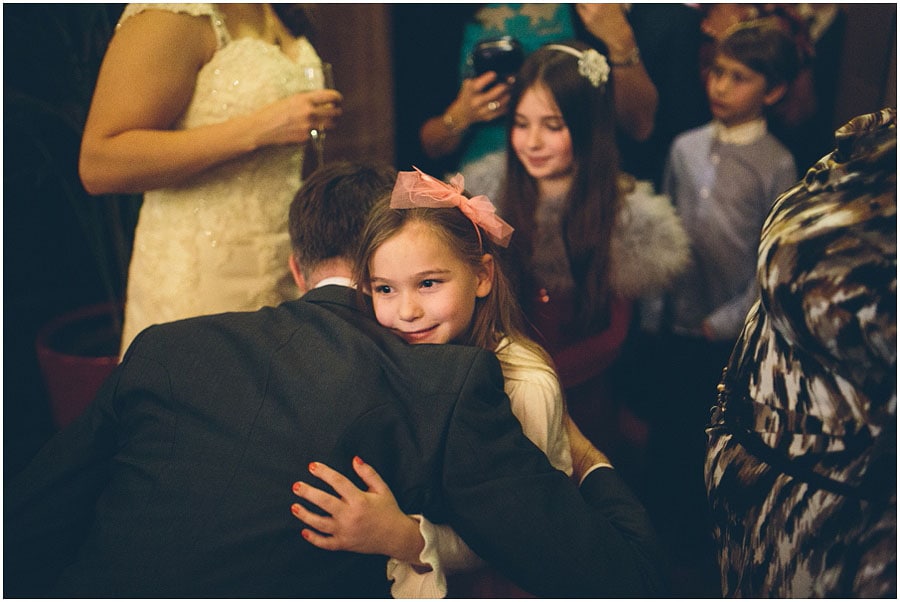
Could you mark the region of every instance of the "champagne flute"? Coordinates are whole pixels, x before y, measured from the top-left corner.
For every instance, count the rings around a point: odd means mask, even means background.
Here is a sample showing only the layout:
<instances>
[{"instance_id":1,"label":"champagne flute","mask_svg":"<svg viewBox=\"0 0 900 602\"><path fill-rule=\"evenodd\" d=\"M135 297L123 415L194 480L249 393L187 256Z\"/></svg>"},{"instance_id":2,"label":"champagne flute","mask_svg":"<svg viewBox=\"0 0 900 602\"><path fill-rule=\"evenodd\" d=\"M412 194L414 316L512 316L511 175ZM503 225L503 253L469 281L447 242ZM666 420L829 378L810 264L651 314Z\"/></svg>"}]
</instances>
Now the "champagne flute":
<instances>
[{"instance_id":1,"label":"champagne flute","mask_svg":"<svg viewBox=\"0 0 900 602\"><path fill-rule=\"evenodd\" d=\"M334 85L332 71L332 64L325 62L318 62L316 63L304 63L299 65L303 90L333 89ZM324 163L324 144L325 132L318 127L313 127L310 131L310 136L317 158L317 167L321 167Z\"/></svg>"}]
</instances>

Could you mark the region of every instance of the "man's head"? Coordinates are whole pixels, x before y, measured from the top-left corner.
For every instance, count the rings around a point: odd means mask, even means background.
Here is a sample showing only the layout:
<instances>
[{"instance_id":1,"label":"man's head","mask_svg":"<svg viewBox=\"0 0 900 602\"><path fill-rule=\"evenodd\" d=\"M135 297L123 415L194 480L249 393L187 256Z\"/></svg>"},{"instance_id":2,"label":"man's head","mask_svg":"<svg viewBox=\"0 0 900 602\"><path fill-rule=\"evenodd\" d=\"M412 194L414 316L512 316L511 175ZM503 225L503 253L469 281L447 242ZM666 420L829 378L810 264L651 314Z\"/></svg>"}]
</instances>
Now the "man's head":
<instances>
[{"instance_id":1,"label":"man's head","mask_svg":"<svg viewBox=\"0 0 900 602\"><path fill-rule=\"evenodd\" d=\"M304 183L291 204L289 214L289 230L292 247L290 266L299 287L304 292L324 275L314 276L324 268L336 269L340 272L328 275L350 275L360 236L370 210L379 198L389 195L396 179L396 171L388 165L348 162L335 162L317 169Z\"/></svg>"}]
</instances>

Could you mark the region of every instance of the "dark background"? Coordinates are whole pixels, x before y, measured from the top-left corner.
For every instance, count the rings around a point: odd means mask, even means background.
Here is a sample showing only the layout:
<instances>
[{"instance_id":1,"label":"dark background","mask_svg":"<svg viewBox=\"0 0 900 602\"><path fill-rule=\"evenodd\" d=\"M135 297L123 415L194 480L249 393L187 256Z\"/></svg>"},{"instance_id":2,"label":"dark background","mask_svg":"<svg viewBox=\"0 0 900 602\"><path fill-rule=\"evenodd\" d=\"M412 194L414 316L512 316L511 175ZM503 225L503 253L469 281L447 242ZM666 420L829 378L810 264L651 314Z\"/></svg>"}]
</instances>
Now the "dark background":
<instances>
[{"instance_id":1,"label":"dark background","mask_svg":"<svg viewBox=\"0 0 900 602\"><path fill-rule=\"evenodd\" d=\"M111 295L81 225L81 218L94 214L108 203L121 200L124 208L130 201L123 199L99 200L90 197L82 188L76 171L81 130L102 54L124 5L8 5L3 6L4 41L4 174L3 181L4 385L3 408L4 430L4 481L18 470L54 430L34 348L36 332L51 318L76 307L105 301ZM119 292L123 285L120 279L111 285ZM123 231L133 229L133 224L123 223Z\"/></svg>"}]
</instances>

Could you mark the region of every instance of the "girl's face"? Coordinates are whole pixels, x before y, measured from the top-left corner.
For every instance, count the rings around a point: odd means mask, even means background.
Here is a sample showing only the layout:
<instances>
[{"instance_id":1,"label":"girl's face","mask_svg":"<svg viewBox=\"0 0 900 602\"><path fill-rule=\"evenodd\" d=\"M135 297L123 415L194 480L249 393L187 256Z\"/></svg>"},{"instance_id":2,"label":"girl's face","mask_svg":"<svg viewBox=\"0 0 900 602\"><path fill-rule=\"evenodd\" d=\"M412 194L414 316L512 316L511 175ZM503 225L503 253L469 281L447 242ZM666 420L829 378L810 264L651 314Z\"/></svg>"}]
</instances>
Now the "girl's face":
<instances>
[{"instance_id":1,"label":"girl's face","mask_svg":"<svg viewBox=\"0 0 900 602\"><path fill-rule=\"evenodd\" d=\"M574 171L574 159L570 132L552 95L546 88L540 85L534 85L524 92L516 109L511 134L511 144L518 158L530 176L538 180L539 188L548 185L567 185L571 182Z\"/></svg>"},{"instance_id":2,"label":"girl's face","mask_svg":"<svg viewBox=\"0 0 900 602\"><path fill-rule=\"evenodd\" d=\"M419 222L408 222L393 236L376 249L369 263L371 278L370 284L376 317L379 323L395 332L409 343L427 343L440 344L457 341L468 331L473 318L476 298L484 297L490 293L493 274L493 261L490 255L483 256L481 269L475 270L457 256L446 242L437 236L430 226Z\"/></svg>"}]
</instances>

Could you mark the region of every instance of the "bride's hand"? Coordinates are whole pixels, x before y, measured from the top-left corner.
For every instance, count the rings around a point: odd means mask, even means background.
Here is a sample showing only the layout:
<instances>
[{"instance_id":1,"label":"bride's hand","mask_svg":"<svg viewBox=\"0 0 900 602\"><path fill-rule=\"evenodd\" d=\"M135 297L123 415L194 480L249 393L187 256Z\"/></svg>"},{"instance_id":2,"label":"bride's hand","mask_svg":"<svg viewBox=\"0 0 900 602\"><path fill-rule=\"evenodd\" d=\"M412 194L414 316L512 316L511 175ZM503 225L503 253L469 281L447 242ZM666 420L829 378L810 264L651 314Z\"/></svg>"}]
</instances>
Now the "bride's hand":
<instances>
[{"instance_id":1,"label":"bride's hand","mask_svg":"<svg viewBox=\"0 0 900 602\"><path fill-rule=\"evenodd\" d=\"M338 119L343 113L342 105L343 97L337 90L323 89L297 93L274 102L247 117L253 120L255 136L254 141L256 147L307 142L311 129L328 131L334 129Z\"/></svg>"},{"instance_id":2,"label":"bride's hand","mask_svg":"<svg viewBox=\"0 0 900 602\"><path fill-rule=\"evenodd\" d=\"M310 472L333 488L338 495L332 495L304 482L298 482L293 485L294 494L325 512L325 516L306 509L302 504L296 503L291 506L292 514L310 527L301 531L302 536L313 545L325 549L381 554L418 564L424 542L419 531L418 521L406 515L399 507L390 489L374 469L356 456L353 461L353 468L367 486L367 490L363 491L341 474L321 463L314 462L309 465Z\"/></svg>"}]
</instances>

